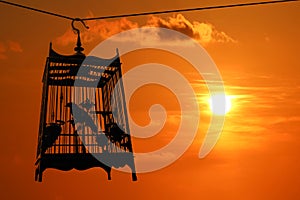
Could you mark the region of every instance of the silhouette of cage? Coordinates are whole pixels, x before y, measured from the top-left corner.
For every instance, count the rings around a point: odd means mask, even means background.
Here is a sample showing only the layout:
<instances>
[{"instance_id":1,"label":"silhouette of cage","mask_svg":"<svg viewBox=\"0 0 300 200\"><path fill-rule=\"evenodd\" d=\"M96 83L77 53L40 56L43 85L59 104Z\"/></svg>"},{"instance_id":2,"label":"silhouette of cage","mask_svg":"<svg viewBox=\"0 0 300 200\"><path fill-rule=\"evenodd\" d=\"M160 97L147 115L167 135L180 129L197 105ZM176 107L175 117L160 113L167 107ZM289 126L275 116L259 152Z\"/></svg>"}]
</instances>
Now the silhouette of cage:
<instances>
[{"instance_id":1,"label":"silhouette of cage","mask_svg":"<svg viewBox=\"0 0 300 200\"><path fill-rule=\"evenodd\" d=\"M50 44L49 55L47 59L43 76L43 87L39 128L35 180L41 182L43 172L48 168L52 168L65 171L73 169L83 170L95 167L103 168L107 173L109 181L111 178L110 173L112 167L118 168L127 165L131 168L132 174L132 180L137 180L134 163L132 146L127 117L127 113L123 85L120 79L122 75L121 70L121 65L118 50L116 56L110 59L104 59L96 57L87 57L81 53L82 48L74 55L65 56L55 52Z\"/></svg>"}]
</instances>

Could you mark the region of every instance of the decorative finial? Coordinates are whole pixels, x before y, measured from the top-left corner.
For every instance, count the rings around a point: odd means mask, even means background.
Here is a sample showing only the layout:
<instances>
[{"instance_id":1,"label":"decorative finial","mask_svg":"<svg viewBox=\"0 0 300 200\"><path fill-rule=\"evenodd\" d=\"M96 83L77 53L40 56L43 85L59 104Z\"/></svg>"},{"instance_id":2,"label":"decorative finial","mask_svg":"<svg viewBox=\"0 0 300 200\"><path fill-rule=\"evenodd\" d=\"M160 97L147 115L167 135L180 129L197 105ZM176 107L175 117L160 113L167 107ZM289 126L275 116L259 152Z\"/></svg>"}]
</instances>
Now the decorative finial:
<instances>
[{"instance_id":1,"label":"decorative finial","mask_svg":"<svg viewBox=\"0 0 300 200\"><path fill-rule=\"evenodd\" d=\"M78 31L77 36L78 34L77 39L76 47L74 49L76 53L76 54L81 55L83 55L82 51L85 49L82 47L80 36L80 34Z\"/></svg>"}]
</instances>

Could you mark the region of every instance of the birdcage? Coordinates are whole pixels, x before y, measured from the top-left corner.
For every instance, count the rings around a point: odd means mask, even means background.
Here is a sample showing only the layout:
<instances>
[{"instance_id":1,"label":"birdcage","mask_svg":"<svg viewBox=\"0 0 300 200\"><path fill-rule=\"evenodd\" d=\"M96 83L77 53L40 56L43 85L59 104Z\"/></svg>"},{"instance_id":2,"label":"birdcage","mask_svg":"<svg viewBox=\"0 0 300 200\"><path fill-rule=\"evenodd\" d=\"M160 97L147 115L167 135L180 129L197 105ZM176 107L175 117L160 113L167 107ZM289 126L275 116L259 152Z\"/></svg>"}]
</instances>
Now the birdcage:
<instances>
[{"instance_id":1,"label":"birdcage","mask_svg":"<svg viewBox=\"0 0 300 200\"><path fill-rule=\"evenodd\" d=\"M110 59L104 59L96 57L87 57L82 53L83 49L81 46L79 30L78 35L77 47L75 48L76 54L67 56L56 53L52 48L51 44L43 75L43 84L40 119L38 139L36 169L35 176L36 181L42 182L42 173L48 168L52 168L67 171L72 169L83 170L95 167L100 167L106 171L110 181L111 178L110 172L112 168L118 168L127 165L130 167L132 174L132 180L137 180L135 169L131 140L127 118L126 106L123 86L120 80L122 76L120 58L117 50L116 56Z\"/></svg>"}]
</instances>

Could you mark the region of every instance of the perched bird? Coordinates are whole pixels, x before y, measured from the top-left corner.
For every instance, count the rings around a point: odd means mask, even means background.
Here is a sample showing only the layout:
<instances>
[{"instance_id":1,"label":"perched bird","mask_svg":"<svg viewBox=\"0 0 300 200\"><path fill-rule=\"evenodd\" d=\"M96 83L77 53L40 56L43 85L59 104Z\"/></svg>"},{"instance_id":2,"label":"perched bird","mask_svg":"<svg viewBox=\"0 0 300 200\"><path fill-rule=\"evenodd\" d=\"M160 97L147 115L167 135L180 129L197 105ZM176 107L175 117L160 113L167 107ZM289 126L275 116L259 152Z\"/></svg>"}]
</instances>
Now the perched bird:
<instances>
[{"instance_id":1,"label":"perched bird","mask_svg":"<svg viewBox=\"0 0 300 200\"><path fill-rule=\"evenodd\" d=\"M121 143L122 140L127 134L121 129L119 127L116 123L112 123L110 127L110 139L113 143L117 142Z\"/></svg>"},{"instance_id":2,"label":"perched bird","mask_svg":"<svg viewBox=\"0 0 300 200\"><path fill-rule=\"evenodd\" d=\"M53 145L58 138L60 134L62 129L60 124L53 123L49 123L51 124L47 125L43 133L42 138L42 152L45 153L47 149Z\"/></svg>"},{"instance_id":3,"label":"perched bird","mask_svg":"<svg viewBox=\"0 0 300 200\"><path fill-rule=\"evenodd\" d=\"M81 108L77 105L74 103L70 102L66 104L66 107L69 107L73 116L75 122L77 123L81 123L85 125L86 126L90 127L91 130L96 133L98 132L98 129L92 118L87 111L86 111L82 108Z\"/></svg>"}]
</instances>

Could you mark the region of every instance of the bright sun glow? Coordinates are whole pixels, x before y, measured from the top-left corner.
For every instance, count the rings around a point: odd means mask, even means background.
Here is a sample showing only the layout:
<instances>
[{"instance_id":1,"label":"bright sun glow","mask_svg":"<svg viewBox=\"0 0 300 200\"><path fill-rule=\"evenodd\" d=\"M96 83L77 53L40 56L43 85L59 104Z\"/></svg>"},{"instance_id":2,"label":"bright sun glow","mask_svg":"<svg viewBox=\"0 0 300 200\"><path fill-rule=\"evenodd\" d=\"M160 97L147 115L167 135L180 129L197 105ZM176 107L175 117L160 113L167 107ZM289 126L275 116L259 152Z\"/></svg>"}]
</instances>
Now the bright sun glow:
<instances>
[{"instance_id":1,"label":"bright sun glow","mask_svg":"<svg viewBox=\"0 0 300 200\"><path fill-rule=\"evenodd\" d=\"M209 103L210 108L213 114L218 115L224 115L230 111L232 105L231 104L231 99L228 95L221 93L219 94L214 94L210 96Z\"/></svg>"}]
</instances>

